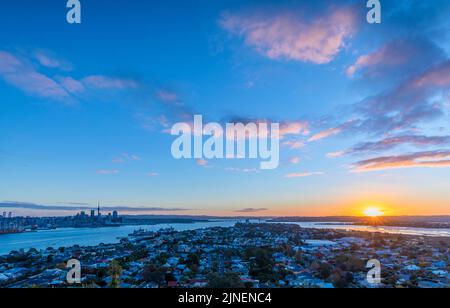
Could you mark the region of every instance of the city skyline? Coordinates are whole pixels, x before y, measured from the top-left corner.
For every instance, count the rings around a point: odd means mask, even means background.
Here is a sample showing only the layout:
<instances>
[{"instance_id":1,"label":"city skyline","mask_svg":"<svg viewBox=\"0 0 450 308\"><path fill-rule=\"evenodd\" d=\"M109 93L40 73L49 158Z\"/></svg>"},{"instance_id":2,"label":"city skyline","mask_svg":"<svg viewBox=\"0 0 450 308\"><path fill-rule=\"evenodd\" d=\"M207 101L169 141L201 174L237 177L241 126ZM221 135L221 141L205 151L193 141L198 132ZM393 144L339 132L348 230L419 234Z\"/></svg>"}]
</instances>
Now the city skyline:
<instances>
[{"instance_id":1,"label":"city skyline","mask_svg":"<svg viewBox=\"0 0 450 308\"><path fill-rule=\"evenodd\" d=\"M236 216L348 216L450 215L449 169L450 165L450 26L448 1L383 1L382 24L367 24L365 1L342 1L332 4L326 1L198 1L197 5L175 1L163 3L144 3L140 1L82 1L82 24L70 25L65 20L65 7L48 0L32 1L18 0L0 5L0 52L0 212L11 211L18 215L52 216L72 213L81 209L95 208L99 199L103 207L134 214ZM176 160L172 157L170 128L177 122L191 122L195 115L202 115L206 122L280 122L280 166L274 170L259 170L259 159Z\"/></svg>"}]
</instances>

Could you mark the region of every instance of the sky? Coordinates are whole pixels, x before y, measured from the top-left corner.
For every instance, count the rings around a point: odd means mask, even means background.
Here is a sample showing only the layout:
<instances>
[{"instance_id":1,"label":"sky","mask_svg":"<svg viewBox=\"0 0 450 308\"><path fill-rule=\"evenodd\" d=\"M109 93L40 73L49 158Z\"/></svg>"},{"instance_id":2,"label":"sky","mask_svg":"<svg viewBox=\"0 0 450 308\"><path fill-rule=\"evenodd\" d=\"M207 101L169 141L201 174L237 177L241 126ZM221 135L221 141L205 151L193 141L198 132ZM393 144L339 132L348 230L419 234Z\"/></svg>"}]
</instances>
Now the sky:
<instances>
[{"instance_id":1,"label":"sky","mask_svg":"<svg viewBox=\"0 0 450 308\"><path fill-rule=\"evenodd\" d=\"M381 24L368 24L366 1L247 1L227 0L201 1L81 0L82 24L67 24L65 1L39 0L2 1L0 14L0 211L11 211L16 215L61 215L96 206L98 201L108 209L118 208L124 213L242 216L311 216L360 215L369 207L377 207L386 215L450 215L450 22L450 1L383 0ZM202 115L205 122L259 122L281 123L280 166L273 170L259 170L259 159L176 160L170 153L174 138L168 132L174 123L192 121L195 114Z\"/></svg>"}]
</instances>

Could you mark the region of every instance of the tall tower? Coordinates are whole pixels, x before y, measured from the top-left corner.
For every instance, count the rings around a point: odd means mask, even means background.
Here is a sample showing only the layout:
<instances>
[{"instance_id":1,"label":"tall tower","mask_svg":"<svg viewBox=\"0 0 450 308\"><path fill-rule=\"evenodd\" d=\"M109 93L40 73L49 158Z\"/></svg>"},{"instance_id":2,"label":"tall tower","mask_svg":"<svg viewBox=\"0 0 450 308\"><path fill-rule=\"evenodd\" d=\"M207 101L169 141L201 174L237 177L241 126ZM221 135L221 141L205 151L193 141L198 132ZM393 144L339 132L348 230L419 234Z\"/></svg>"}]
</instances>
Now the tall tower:
<instances>
[{"instance_id":1,"label":"tall tower","mask_svg":"<svg viewBox=\"0 0 450 308\"><path fill-rule=\"evenodd\" d=\"M100 202L98 202L98 207L97 212L98 216L101 216L100 207Z\"/></svg>"}]
</instances>

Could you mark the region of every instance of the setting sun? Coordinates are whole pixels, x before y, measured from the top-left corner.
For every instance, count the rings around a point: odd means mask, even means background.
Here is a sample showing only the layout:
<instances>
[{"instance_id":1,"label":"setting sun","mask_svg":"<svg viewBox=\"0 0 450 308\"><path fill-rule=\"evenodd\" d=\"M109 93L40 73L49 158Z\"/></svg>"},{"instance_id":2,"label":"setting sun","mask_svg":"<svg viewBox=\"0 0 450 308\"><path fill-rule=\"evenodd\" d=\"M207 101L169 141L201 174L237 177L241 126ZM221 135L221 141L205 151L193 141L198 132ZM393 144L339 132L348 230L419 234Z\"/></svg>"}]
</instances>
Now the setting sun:
<instances>
[{"instance_id":1,"label":"setting sun","mask_svg":"<svg viewBox=\"0 0 450 308\"><path fill-rule=\"evenodd\" d=\"M377 217L382 216L384 215L383 211L378 208L374 207L369 207L364 211L364 215L370 217Z\"/></svg>"}]
</instances>

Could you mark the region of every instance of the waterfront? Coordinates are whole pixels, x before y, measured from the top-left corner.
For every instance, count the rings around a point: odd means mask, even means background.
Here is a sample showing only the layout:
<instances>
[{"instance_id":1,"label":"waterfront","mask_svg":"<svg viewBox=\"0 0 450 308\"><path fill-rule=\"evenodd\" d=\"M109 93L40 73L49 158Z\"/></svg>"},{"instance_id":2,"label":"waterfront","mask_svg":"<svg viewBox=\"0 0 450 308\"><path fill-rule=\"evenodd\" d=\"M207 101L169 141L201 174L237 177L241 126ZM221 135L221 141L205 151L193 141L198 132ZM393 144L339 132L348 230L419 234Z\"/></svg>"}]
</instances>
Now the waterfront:
<instances>
[{"instance_id":1,"label":"waterfront","mask_svg":"<svg viewBox=\"0 0 450 308\"><path fill-rule=\"evenodd\" d=\"M81 247L76 246L54 249L24 251L0 257L0 287L13 288L183 288L380 288L450 288L450 238L439 238L360 232L311 228L302 228L296 224L240 223L228 228L209 228L180 231L169 229L159 231L137 241L121 241L120 243ZM377 259L383 267L381 280L377 283L368 279L367 261ZM77 259L82 267L79 283L75 284L67 280L69 272L67 261Z\"/></svg>"},{"instance_id":2,"label":"waterfront","mask_svg":"<svg viewBox=\"0 0 450 308\"><path fill-rule=\"evenodd\" d=\"M239 220L221 220L219 221L210 221L190 223L162 224L139 226L106 227L100 228L64 228L53 230L48 230L5 235L0 236L0 255L4 255L14 250L27 249L33 248L38 249L45 249L49 247L57 248L62 247L69 247L74 245L85 246L94 246L101 243L108 244L118 243L121 237L125 237L135 230L142 229L152 231L168 228L173 228L177 231L193 230L214 227L231 227ZM293 224L298 225L303 228L307 228L345 230L388 233L395 234L450 237L450 229L429 229L402 227L377 227L332 223L308 222L290 222L284 224Z\"/></svg>"},{"instance_id":3,"label":"waterfront","mask_svg":"<svg viewBox=\"0 0 450 308\"><path fill-rule=\"evenodd\" d=\"M372 232L376 232L394 234L412 235L419 236L446 237L450 237L450 229L445 228L423 228L405 227L383 226L374 226L354 225L350 223L335 223L329 222L325 223L321 222L284 222L287 224L294 224L304 228L328 229L341 230L355 231Z\"/></svg>"},{"instance_id":4,"label":"waterfront","mask_svg":"<svg viewBox=\"0 0 450 308\"><path fill-rule=\"evenodd\" d=\"M220 221L213 221L190 223L166 224L135 226L107 227L99 228L64 228L53 230L48 230L33 232L28 232L17 234L0 235L0 255L4 255L14 250L27 249L33 248L38 249L45 249L49 247L57 248L62 247L69 247L74 245L85 246L94 246L102 243L107 244L118 243L121 237L125 237L135 230L142 229L151 231L155 231L166 228L173 228L178 231L192 230L213 227L232 227L237 221L235 220L224 220Z\"/></svg>"}]
</instances>

